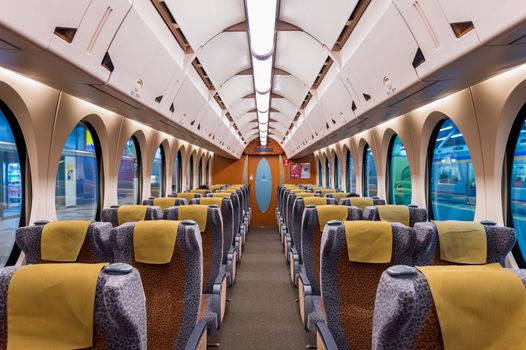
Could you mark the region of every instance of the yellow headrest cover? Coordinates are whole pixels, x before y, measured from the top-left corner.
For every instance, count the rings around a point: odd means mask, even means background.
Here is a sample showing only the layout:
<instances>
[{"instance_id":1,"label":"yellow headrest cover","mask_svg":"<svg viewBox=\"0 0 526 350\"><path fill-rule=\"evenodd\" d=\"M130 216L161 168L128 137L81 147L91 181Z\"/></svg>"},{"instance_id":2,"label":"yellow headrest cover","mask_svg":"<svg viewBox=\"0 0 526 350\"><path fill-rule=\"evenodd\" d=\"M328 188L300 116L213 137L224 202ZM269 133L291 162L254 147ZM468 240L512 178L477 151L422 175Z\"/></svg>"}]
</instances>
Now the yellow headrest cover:
<instances>
[{"instance_id":1,"label":"yellow headrest cover","mask_svg":"<svg viewBox=\"0 0 526 350\"><path fill-rule=\"evenodd\" d=\"M229 193L225 193L219 192L221 193L213 193L213 197L228 198L230 198L231 194Z\"/></svg>"},{"instance_id":2,"label":"yellow headrest cover","mask_svg":"<svg viewBox=\"0 0 526 350\"><path fill-rule=\"evenodd\" d=\"M324 189L317 189L314 191L320 192L322 195L323 196L328 193L332 193L335 192L334 189L328 189L322 188Z\"/></svg>"},{"instance_id":3,"label":"yellow headrest cover","mask_svg":"<svg viewBox=\"0 0 526 350\"><path fill-rule=\"evenodd\" d=\"M379 221L344 221L349 261L365 263L390 263L392 255L392 227L390 223Z\"/></svg>"},{"instance_id":4,"label":"yellow headrest cover","mask_svg":"<svg viewBox=\"0 0 526 350\"><path fill-rule=\"evenodd\" d=\"M153 200L153 204L154 206L158 206L163 210L176 205L176 198L170 197L165 197L161 198L154 198Z\"/></svg>"},{"instance_id":5,"label":"yellow headrest cover","mask_svg":"<svg viewBox=\"0 0 526 350\"><path fill-rule=\"evenodd\" d=\"M171 262L177 237L178 228L181 221L167 220L152 220L148 221L142 221L137 223L134 228L133 240L135 260L137 262L149 264L166 264Z\"/></svg>"},{"instance_id":6,"label":"yellow headrest cover","mask_svg":"<svg viewBox=\"0 0 526 350\"><path fill-rule=\"evenodd\" d=\"M355 206L362 210L363 211L365 207L374 205L374 201L373 198L367 197L349 197L351 206Z\"/></svg>"},{"instance_id":7,"label":"yellow headrest cover","mask_svg":"<svg viewBox=\"0 0 526 350\"><path fill-rule=\"evenodd\" d=\"M135 222L145 220L147 209L148 206L142 205L123 205L118 208L118 224L120 225L129 222Z\"/></svg>"},{"instance_id":8,"label":"yellow headrest cover","mask_svg":"<svg viewBox=\"0 0 526 350\"><path fill-rule=\"evenodd\" d=\"M314 193L308 192L297 192L296 194L297 198L301 198L314 197L315 195Z\"/></svg>"},{"instance_id":9,"label":"yellow headrest cover","mask_svg":"<svg viewBox=\"0 0 526 350\"><path fill-rule=\"evenodd\" d=\"M487 242L486 233L483 225L476 222L454 221L435 221L434 223L437 228L440 248L440 259L451 262L465 264L485 264L487 259Z\"/></svg>"},{"instance_id":10,"label":"yellow headrest cover","mask_svg":"<svg viewBox=\"0 0 526 350\"><path fill-rule=\"evenodd\" d=\"M178 212L178 220L191 220L195 221L198 225L201 232L205 232L206 228L207 221L208 205L191 205L187 206L183 206L179 207Z\"/></svg>"},{"instance_id":11,"label":"yellow headrest cover","mask_svg":"<svg viewBox=\"0 0 526 350\"><path fill-rule=\"evenodd\" d=\"M245 186L242 184L233 184L235 185L231 185L231 188L237 189L242 188Z\"/></svg>"},{"instance_id":12,"label":"yellow headrest cover","mask_svg":"<svg viewBox=\"0 0 526 350\"><path fill-rule=\"evenodd\" d=\"M224 189L219 192L221 193L237 193L237 190L235 189Z\"/></svg>"},{"instance_id":13,"label":"yellow headrest cover","mask_svg":"<svg viewBox=\"0 0 526 350\"><path fill-rule=\"evenodd\" d=\"M305 191L302 189L296 188L294 189L290 189L291 193L301 193Z\"/></svg>"},{"instance_id":14,"label":"yellow headrest cover","mask_svg":"<svg viewBox=\"0 0 526 350\"><path fill-rule=\"evenodd\" d=\"M219 197L203 197L205 198L201 198L199 201L201 205L210 205L214 204L219 206L221 209L222 201L223 203L223 198Z\"/></svg>"},{"instance_id":15,"label":"yellow headrest cover","mask_svg":"<svg viewBox=\"0 0 526 350\"><path fill-rule=\"evenodd\" d=\"M178 194L177 192L177 197L182 198L183 198L189 203L191 199L195 198L195 193L191 192L179 192Z\"/></svg>"},{"instance_id":16,"label":"yellow headrest cover","mask_svg":"<svg viewBox=\"0 0 526 350\"><path fill-rule=\"evenodd\" d=\"M65 262L75 262L83 244L91 221L56 221L46 224L43 228L41 236L41 259L46 261Z\"/></svg>"},{"instance_id":17,"label":"yellow headrest cover","mask_svg":"<svg viewBox=\"0 0 526 350\"><path fill-rule=\"evenodd\" d=\"M379 217L381 221L392 222L397 222L401 223L406 226L409 226L410 222L410 216L409 207L404 205L381 205L376 207L379 213Z\"/></svg>"},{"instance_id":18,"label":"yellow headrest cover","mask_svg":"<svg viewBox=\"0 0 526 350\"><path fill-rule=\"evenodd\" d=\"M317 206L322 205L326 205L327 203L327 199L323 197L306 197L308 198L304 198L304 205L306 206L311 205L315 205Z\"/></svg>"},{"instance_id":19,"label":"yellow headrest cover","mask_svg":"<svg viewBox=\"0 0 526 350\"><path fill-rule=\"evenodd\" d=\"M93 348L93 328L96 288L100 271L107 264L83 264L39 264L23 266L14 273L9 283L7 295L7 349L80 349Z\"/></svg>"},{"instance_id":20,"label":"yellow headrest cover","mask_svg":"<svg viewBox=\"0 0 526 350\"><path fill-rule=\"evenodd\" d=\"M339 199L347 197L349 194L350 193L338 192L333 192L331 193L332 197L333 198L339 201ZM326 195L329 194L328 192Z\"/></svg>"},{"instance_id":21,"label":"yellow headrest cover","mask_svg":"<svg viewBox=\"0 0 526 350\"><path fill-rule=\"evenodd\" d=\"M190 192L194 193L205 194L208 192L209 192L209 190L203 189L195 189Z\"/></svg>"},{"instance_id":22,"label":"yellow headrest cover","mask_svg":"<svg viewBox=\"0 0 526 350\"><path fill-rule=\"evenodd\" d=\"M346 206L330 205L317 205L317 211L320 230L324 231L323 230L325 226L328 221L333 220L343 221L347 219L348 214L348 210Z\"/></svg>"},{"instance_id":23,"label":"yellow headrest cover","mask_svg":"<svg viewBox=\"0 0 526 350\"><path fill-rule=\"evenodd\" d=\"M524 285L519 277L510 271L503 268L498 264L477 266L434 266L418 267L421 273L426 277L432 296L438 318L444 349L526 349L526 291Z\"/></svg>"}]
</instances>

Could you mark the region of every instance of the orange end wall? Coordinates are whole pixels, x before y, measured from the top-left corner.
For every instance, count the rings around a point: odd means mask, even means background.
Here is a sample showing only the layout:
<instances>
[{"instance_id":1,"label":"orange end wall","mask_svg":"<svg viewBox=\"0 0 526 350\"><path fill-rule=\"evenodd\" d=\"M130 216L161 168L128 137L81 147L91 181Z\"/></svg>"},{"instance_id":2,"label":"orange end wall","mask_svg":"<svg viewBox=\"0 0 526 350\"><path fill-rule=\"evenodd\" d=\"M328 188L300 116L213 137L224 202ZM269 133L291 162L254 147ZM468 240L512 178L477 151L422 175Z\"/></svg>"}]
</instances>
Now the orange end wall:
<instances>
[{"instance_id":1,"label":"orange end wall","mask_svg":"<svg viewBox=\"0 0 526 350\"><path fill-rule=\"evenodd\" d=\"M285 165L284 170L284 183L291 184L316 184L316 166L314 156L311 154L302 158L291 160L291 163L310 163L310 173L311 177L308 179L290 179L290 167ZM285 159L287 158L282 158Z\"/></svg>"},{"instance_id":2,"label":"orange end wall","mask_svg":"<svg viewBox=\"0 0 526 350\"><path fill-rule=\"evenodd\" d=\"M214 184L238 184L242 183L243 172L243 168L245 160L244 154L239 160L228 159L220 156L215 156L213 161L212 170L212 179Z\"/></svg>"}]
</instances>

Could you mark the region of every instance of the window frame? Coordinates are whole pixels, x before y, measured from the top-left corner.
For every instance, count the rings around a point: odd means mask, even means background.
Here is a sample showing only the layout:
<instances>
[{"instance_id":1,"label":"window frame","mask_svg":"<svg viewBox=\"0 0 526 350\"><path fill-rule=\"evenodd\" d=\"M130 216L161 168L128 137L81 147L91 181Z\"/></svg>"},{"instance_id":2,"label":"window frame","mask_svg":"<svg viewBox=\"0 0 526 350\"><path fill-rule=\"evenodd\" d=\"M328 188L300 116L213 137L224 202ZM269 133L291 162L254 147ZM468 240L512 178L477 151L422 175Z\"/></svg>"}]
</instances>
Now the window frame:
<instances>
[{"instance_id":1,"label":"window frame","mask_svg":"<svg viewBox=\"0 0 526 350\"><path fill-rule=\"evenodd\" d=\"M166 184L166 154L164 145L161 143L156 150L154 154L154 156L152 160L152 169L151 173L153 173L153 165L155 161L155 153L157 153L157 149L161 149L161 170L162 180L160 184L160 197L165 197L166 193L165 182ZM150 196L151 194L151 180L150 182Z\"/></svg>"},{"instance_id":2,"label":"window frame","mask_svg":"<svg viewBox=\"0 0 526 350\"><path fill-rule=\"evenodd\" d=\"M189 177L187 185L189 191L194 189L194 176L195 168L194 166L195 160L193 152L190 156L189 160L188 169L188 177Z\"/></svg>"},{"instance_id":3,"label":"window frame","mask_svg":"<svg viewBox=\"0 0 526 350\"><path fill-rule=\"evenodd\" d=\"M340 162L337 154L335 152L334 157L334 172L333 176L334 188L337 190L341 188L341 181L340 176L341 178Z\"/></svg>"},{"instance_id":4,"label":"window frame","mask_svg":"<svg viewBox=\"0 0 526 350\"><path fill-rule=\"evenodd\" d=\"M346 191L349 193L356 193L356 168L354 164L353 154L349 148L347 148L346 159L345 157L346 165L345 169L346 171L346 179L345 177L346 183ZM350 159L353 163L354 173L354 180L355 178L354 185L354 191L351 191L351 175L349 171L349 161Z\"/></svg>"},{"instance_id":5,"label":"window frame","mask_svg":"<svg viewBox=\"0 0 526 350\"><path fill-rule=\"evenodd\" d=\"M405 146L401 138L397 133L393 133L389 142L386 166L385 184L386 188L386 202L389 204L395 204L391 197L392 193L391 185L391 172L392 154L394 146L395 141L397 137L399 138L401 143ZM406 157L409 162L409 157L406 150ZM412 194L411 196L411 202L413 201ZM413 184L411 182L411 189Z\"/></svg>"},{"instance_id":6,"label":"window frame","mask_svg":"<svg viewBox=\"0 0 526 350\"><path fill-rule=\"evenodd\" d=\"M27 226L30 215L32 199L31 184L31 171L26 142L20 125L15 115L6 103L0 98L0 109L4 115L14 137L18 155L21 171L21 181L22 185L20 218L19 220L18 227ZM19 258L21 253L21 249L15 241L8 258L4 266L11 266L15 265Z\"/></svg>"},{"instance_id":7,"label":"window frame","mask_svg":"<svg viewBox=\"0 0 526 350\"><path fill-rule=\"evenodd\" d=\"M325 187L327 188L331 188L330 179L331 178L330 173L330 163L329 156L328 154L325 158Z\"/></svg>"},{"instance_id":8,"label":"window frame","mask_svg":"<svg viewBox=\"0 0 526 350\"><path fill-rule=\"evenodd\" d=\"M323 186L323 175L321 159L319 157L318 159L318 186Z\"/></svg>"},{"instance_id":9,"label":"window frame","mask_svg":"<svg viewBox=\"0 0 526 350\"><path fill-rule=\"evenodd\" d=\"M433 163L434 151L437 137L441 127L445 123L448 118L444 117L439 120L435 125L429 139L426 158L426 182L426 203L428 210L428 215L429 221L434 220L434 213L432 203L432 189L433 187L431 183L432 167Z\"/></svg>"},{"instance_id":10,"label":"window frame","mask_svg":"<svg viewBox=\"0 0 526 350\"><path fill-rule=\"evenodd\" d=\"M130 139L133 141L136 153L138 168L138 197L136 203L139 206L142 202L143 181L142 168L142 159L140 145L137 137L137 133L135 133L125 142L127 143ZM118 176L120 175L117 175L117 192L119 191L119 187L118 185L119 181ZM120 172L120 161L119 163L119 174ZM122 153L121 155L121 162L122 160ZM126 148L126 143L125 146Z\"/></svg>"},{"instance_id":11,"label":"window frame","mask_svg":"<svg viewBox=\"0 0 526 350\"><path fill-rule=\"evenodd\" d=\"M378 195L378 171L375 162L374 152L373 154L372 149L370 146L366 141L365 144L363 148L362 169L362 196L365 197L377 197ZM377 180L376 179L377 190L377 194L374 196L370 196L372 195L368 192L367 179L367 172L366 174L367 168L367 149L371 149L372 157L375 169Z\"/></svg>"}]
</instances>

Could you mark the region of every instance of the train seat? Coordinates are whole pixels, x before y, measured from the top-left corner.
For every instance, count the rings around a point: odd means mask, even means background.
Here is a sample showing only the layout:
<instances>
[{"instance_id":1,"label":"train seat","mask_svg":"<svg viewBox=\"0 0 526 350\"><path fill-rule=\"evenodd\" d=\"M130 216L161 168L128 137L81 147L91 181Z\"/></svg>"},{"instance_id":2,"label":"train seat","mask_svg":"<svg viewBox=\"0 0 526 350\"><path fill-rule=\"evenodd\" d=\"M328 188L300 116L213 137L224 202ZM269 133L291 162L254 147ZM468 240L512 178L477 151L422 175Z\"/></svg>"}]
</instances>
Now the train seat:
<instances>
[{"instance_id":1,"label":"train seat","mask_svg":"<svg viewBox=\"0 0 526 350\"><path fill-rule=\"evenodd\" d=\"M144 293L139 272L129 265L113 264L105 266L101 264L45 264L7 267L0 269L0 344L5 348L70 348L74 343L83 348L98 349L114 349L118 348L137 349L146 349L147 337L146 311ZM92 303L94 308L86 312L84 305ZM67 295L69 308L63 308L63 301ZM33 322L23 322L29 316ZM20 333L20 322L24 323ZM70 293L74 287L77 293ZM24 306L20 312L20 305ZM74 333L74 337L67 335Z\"/></svg>"},{"instance_id":2,"label":"train seat","mask_svg":"<svg viewBox=\"0 0 526 350\"><path fill-rule=\"evenodd\" d=\"M227 272L227 277L228 285L231 286L235 283L237 258L237 253L235 247L234 235L233 210L232 202L230 198L212 197L205 197L203 198L195 198L190 201L191 205L197 204L208 205L215 204L220 207L221 211L223 226L223 252L222 271Z\"/></svg>"},{"instance_id":3,"label":"train seat","mask_svg":"<svg viewBox=\"0 0 526 350\"><path fill-rule=\"evenodd\" d=\"M371 206L384 205L386 204L385 200L381 199L378 197L359 197L351 195L351 196L343 198L340 199L340 203L341 205L350 206L355 206L359 208L359 209L363 211L367 206Z\"/></svg>"},{"instance_id":4,"label":"train seat","mask_svg":"<svg viewBox=\"0 0 526 350\"><path fill-rule=\"evenodd\" d=\"M503 267L505 264L505 257L512 249L516 241L516 234L514 229L497 225L493 222L487 221L482 221L481 223L461 221L435 222L416 223L414 227L417 241L413 263L414 266L433 265L466 264L479 264L500 263ZM442 223L453 225L455 235L462 238L461 244L465 247L472 246L475 244L480 245L479 248L481 258L478 261L473 259L465 260L470 257L454 256L454 252L451 253L446 251L447 247L441 247L440 240L441 235L437 227ZM482 243L473 240L473 231L480 228L485 236ZM446 225L445 231L446 235L448 233ZM449 254L449 258L445 256Z\"/></svg>"},{"instance_id":5,"label":"train seat","mask_svg":"<svg viewBox=\"0 0 526 350\"><path fill-rule=\"evenodd\" d=\"M203 197L209 194L210 193L212 193L212 191L208 189L194 189L189 192L193 193L197 193L201 195Z\"/></svg>"},{"instance_id":6,"label":"train seat","mask_svg":"<svg viewBox=\"0 0 526 350\"><path fill-rule=\"evenodd\" d=\"M146 298L148 343L148 349L184 349L190 341L194 344L201 342L195 340L206 336L207 323L203 320L199 321L201 313L203 266L202 241L197 224L191 220L179 222L159 220L155 221L132 222L121 225L112 230L111 243L115 262L127 263L135 267L140 273ZM155 247L149 252L164 252L163 256L145 254L143 248L148 246ZM158 239L153 241L146 239L155 233ZM146 243L141 246L141 241Z\"/></svg>"},{"instance_id":7,"label":"train seat","mask_svg":"<svg viewBox=\"0 0 526 350\"><path fill-rule=\"evenodd\" d=\"M160 207L162 211L163 211L169 207L173 206L177 206L184 205L188 202L183 198L173 197L162 197L158 198L150 197L150 198L143 200L143 205L156 206Z\"/></svg>"},{"instance_id":8,"label":"train seat","mask_svg":"<svg viewBox=\"0 0 526 350\"><path fill-rule=\"evenodd\" d=\"M323 197L330 193L337 193L338 191L337 189L329 188L323 188L321 189L315 189L314 192Z\"/></svg>"},{"instance_id":9,"label":"train seat","mask_svg":"<svg viewBox=\"0 0 526 350\"><path fill-rule=\"evenodd\" d=\"M293 189L288 189L284 191L283 200L283 213L282 211L284 225L284 229L280 231L281 239L283 244L285 244L284 236L287 234L291 235L291 223L292 207L294 203L294 200L298 193L306 193L303 189L295 188ZM289 198L291 198L290 200L289 202Z\"/></svg>"},{"instance_id":10,"label":"train seat","mask_svg":"<svg viewBox=\"0 0 526 350\"><path fill-rule=\"evenodd\" d=\"M42 220L30 225L16 229L16 243L25 254L25 260L27 264L35 264L51 262L74 262L81 263L112 262L111 250L108 249L105 243L108 241L111 233L112 225L106 222L72 221L60 221L50 222Z\"/></svg>"},{"instance_id":11,"label":"train seat","mask_svg":"<svg viewBox=\"0 0 526 350\"><path fill-rule=\"evenodd\" d=\"M248 201L249 201L247 189L244 184L238 184L236 185L231 185L229 189L227 190L235 190L238 195L240 199L241 213L241 224L245 231L245 237L248 232L249 220Z\"/></svg>"},{"instance_id":12,"label":"train seat","mask_svg":"<svg viewBox=\"0 0 526 350\"><path fill-rule=\"evenodd\" d=\"M192 220L197 222L201 234L203 257L203 282L202 287L204 311L204 318L207 322L208 332L211 333L220 328L226 310L227 282L227 274L221 270L223 258L223 227L221 209L216 205L194 205L174 207L165 210L164 215L164 220Z\"/></svg>"},{"instance_id":13,"label":"train seat","mask_svg":"<svg viewBox=\"0 0 526 350\"><path fill-rule=\"evenodd\" d=\"M168 195L168 197L182 198L187 202L185 203L189 203L190 200L194 198L199 198L203 196L199 193L193 192L176 192L178 193L173 193Z\"/></svg>"},{"instance_id":14,"label":"train seat","mask_svg":"<svg viewBox=\"0 0 526 350\"><path fill-rule=\"evenodd\" d=\"M338 202L339 203L342 198L350 197L350 193L344 192L328 192L323 196L336 199Z\"/></svg>"},{"instance_id":15,"label":"train seat","mask_svg":"<svg viewBox=\"0 0 526 350\"><path fill-rule=\"evenodd\" d=\"M490 269L486 266L437 266L428 267L434 275L430 283L428 279L429 275L423 270L406 266L393 266L382 274L376 295L372 343L372 349L377 350L395 349L399 350L422 349L448 349L447 344L459 349L480 349L484 348L519 349L526 349L526 339L524 333L525 315L524 288L526 284L526 270L509 270L489 265ZM449 290L445 293L436 286L439 278ZM441 307L439 312L436 305L437 299L439 304L447 303L448 307ZM476 300L475 309L466 299ZM463 310L467 305L470 309L467 313ZM440 294L439 299L433 297Z\"/></svg>"},{"instance_id":16,"label":"train seat","mask_svg":"<svg viewBox=\"0 0 526 350\"><path fill-rule=\"evenodd\" d=\"M240 228L241 219L240 200L238 193L232 192L221 192L217 193L213 193L212 197L226 198L230 198L232 203L234 216L234 222L233 220L234 228L234 243L237 254L238 261L241 261L242 257L242 250L244 242L244 237L243 233Z\"/></svg>"},{"instance_id":17,"label":"train seat","mask_svg":"<svg viewBox=\"0 0 526 350\"><path fill-rule=\"evenodd\" d=\"M331 221L325 226L322 237L320 271L322 312L317 315L312 312L311 322L315 323L319 342L332 343L331 336L339 349L367 349L371 347L372 339L373 311L377 286L383 271L393 264L400 264L411 265L415 243L415 238L412 228L396 223L389 223L378 221Z\"/></svg>"},{"instance_id":18,"label":"train seat","mask_svg":"<svg viewBox=\"0 0 526 350\"><path fill-rule=\"evenodd\" d=\"M233 188L231 187L226 189L221 190L220 193L225 193L236 194L238 201L237 207L238 215L238 231L243 239L241 244L244 244L246 240L246 236L248 227L248 221L246 220L245 209L245 204L246 200L244 191L240 188Z\"/></svg>"},{"instance_id":19,"label":"train seat","mask_svg":"<svg viewBox=\"0 0 526 350\"><path fill-rule=\"evenodd\" d=\"M419 208L415 205L403 206L405 205L382 205L380 206L369 206L363 209L363 216L364 220L378 221L399 222L407 226L414 227L415 224L419 222L427 222L428 218L427 209L423 208Z\"/></svg>"},{"instance_id":20,"label":"train seat","mask_svg":"<svg viewBox=\"0 0 526 350\"><path fill-rule=\"evenodd\" d=\"M161 208L156 206L134 205L125 205L121 206L115 205L101 211L101 222L109 222L115 227L123 224L129 222L133 222L145 220L158 220L162 218L162 212Z\"/></svg>"},{"instance_id":21,"label":"train seat","mask_svg":"<svg viewBox=\"0 0 526 350\"><path fill-rule=\"evenodd\" d=\"M293 231L294 219L295 219L293 210L296 199L300 197L305 198L318 196L314 193L310 192L300 192L294 191L296 192L290 192L287 196L287 200L284 211L285 211L286 224L287 230L283 230L281 234L281 239L286 248L285 253L288 260L288 251L290 247L290 243L287 247L286 243L291 241L293 235Z\"/></svg>"},{"instance_id":22,"label":"train seat","mask_svg":"<svg viewBox=\"0 0 526 350\"><path fill-rule=\"evenodd\" d=\"M326 198L322 198L328 201L332 201L332 204L316 206L312 204L307 205L302 216L300 238L297 251L295 247L292 251L291 256L292 261L296 262L295 253L301 257L301 265L297 268L296 279L296 285L298 285L298 295L300 316L305 328L314 332L314 327L310 325L308 321L310 313L319 311L320 301L320 288L319 284L320 262L320 251L323 228L326 222L334 220L345 220L352 221L361 219L361 211L354 207L347 207L334 205L336 199ZM301 206L303 203L296 201L296 204Z\"/></svg>"}]
</instances>

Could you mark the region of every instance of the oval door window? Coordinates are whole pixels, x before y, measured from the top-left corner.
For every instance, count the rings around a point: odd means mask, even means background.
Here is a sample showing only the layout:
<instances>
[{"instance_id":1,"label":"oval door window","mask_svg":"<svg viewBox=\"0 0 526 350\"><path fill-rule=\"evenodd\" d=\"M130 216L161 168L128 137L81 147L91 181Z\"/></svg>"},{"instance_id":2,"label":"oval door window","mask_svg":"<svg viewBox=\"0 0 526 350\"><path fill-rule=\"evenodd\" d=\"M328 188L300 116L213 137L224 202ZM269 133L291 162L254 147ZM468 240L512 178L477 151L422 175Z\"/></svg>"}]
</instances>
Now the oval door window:
<instances>
[{"instance_id":1,"label":"oval door window","mask_svg":"<svg viewBox=\"0 0 526 350\"><path fill-rule=\"evenodd\" d=\"M257 167L256 174L255 189L256 195L256 199L259 210L264 213L268 210L270 205L272 193L272 176L271 169L269 163L266 158L262 158Z\"/></svg>"}]
</instances>

